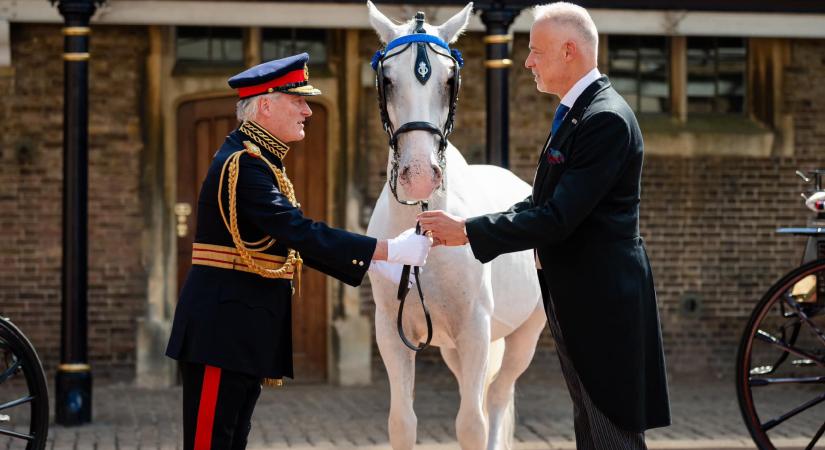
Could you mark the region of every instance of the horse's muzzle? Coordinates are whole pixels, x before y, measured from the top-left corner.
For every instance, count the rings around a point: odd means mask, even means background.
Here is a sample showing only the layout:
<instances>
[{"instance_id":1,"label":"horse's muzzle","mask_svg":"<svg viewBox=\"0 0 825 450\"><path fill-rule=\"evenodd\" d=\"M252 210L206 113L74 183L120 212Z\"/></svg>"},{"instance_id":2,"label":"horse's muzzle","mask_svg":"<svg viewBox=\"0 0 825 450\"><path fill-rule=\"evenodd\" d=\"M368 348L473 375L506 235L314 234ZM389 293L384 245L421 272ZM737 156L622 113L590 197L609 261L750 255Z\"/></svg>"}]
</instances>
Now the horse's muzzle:
<instances>
[{"instance_id":1,"label":"horse's muzzle","mask_svg":"<svg viewBox=\"0 0 825 450\"><path fill-rule=\"evenodd\" d=\"M399 179L400 183L408 197L412 199L428 199L436 189L441 185L443 174L441 167L439 165L431 163L414 163L400 167Z\"/></svg>"}]
</instances>

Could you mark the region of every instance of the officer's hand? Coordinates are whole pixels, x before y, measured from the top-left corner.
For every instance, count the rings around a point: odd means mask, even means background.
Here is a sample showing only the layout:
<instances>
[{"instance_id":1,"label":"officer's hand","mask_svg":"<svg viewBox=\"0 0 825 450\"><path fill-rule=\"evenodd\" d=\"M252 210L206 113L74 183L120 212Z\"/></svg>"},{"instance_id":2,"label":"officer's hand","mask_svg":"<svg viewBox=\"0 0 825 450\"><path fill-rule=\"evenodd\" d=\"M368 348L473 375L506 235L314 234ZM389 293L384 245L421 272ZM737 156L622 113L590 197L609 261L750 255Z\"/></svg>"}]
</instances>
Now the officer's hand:
<instances>
[{"instance_id":1,"label":"officer's hand","mask_svg":"<svg viewBox=\"0 0 825 450\"><path fill-rule=\"evenodd\" d=\"M813 211L818 212L825 211L825 192L817 192L809 197L806 201L806 206Z\"/></svg>"},{"instance_id":2,"label":"officer's hand","mask_svg":"<svg viewBox=\"0 0 825 450\"><path fill-rule=\"evenodd\" d=\"M398 263L403 265L422 266L426 263L426 259L432 243L430 237L415 234L415 228L410 228L399 235L395 238L389 239L387 245L387 261L391 263Z\"/></svg>"},{"instance_id":3,"label":"officer's hand","mask_svg":"<svg viewBox=\"0 0 825 450\"><path fill-rule=\"evenodd\" d=\"M403 265L395 263L391 263L384 261L377 261L373 260L370 265L369 272L373 275L379 276L395 285L399 285L402 274ZM412 288L415 282L415 278L411 272L408 282L408 288ZM419 272L423 272L423 268L419 268Z\"/></svg>"}]
</instances>

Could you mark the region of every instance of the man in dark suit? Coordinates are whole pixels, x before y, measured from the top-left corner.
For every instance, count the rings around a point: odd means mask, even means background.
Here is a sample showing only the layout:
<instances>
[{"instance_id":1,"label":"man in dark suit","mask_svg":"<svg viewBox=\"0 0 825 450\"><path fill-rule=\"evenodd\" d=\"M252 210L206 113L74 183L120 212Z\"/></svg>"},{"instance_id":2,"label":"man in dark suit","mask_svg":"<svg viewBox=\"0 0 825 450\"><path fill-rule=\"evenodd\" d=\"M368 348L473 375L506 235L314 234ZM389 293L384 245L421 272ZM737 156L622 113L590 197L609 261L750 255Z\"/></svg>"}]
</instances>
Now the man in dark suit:
<instances>
[{"instance_id":1,"label":"man in dark suit","mask_svg":"<svg viewBox=\"0 0 825 450\"><path fill-rule=\"evenodd\" d=\"M421 227L430 231L437 245L462 245L468 242L476 258L485 264L503 253L534 249L542 292L565 378L573 400L576 436L578 449L645 449L644 430L669 425L670 415L662 341L652 274L639 229L640 180L643 161L643 144L640 130L632 110L597 69L598 33L585 9L565 2L536 7L536 18L530 32L530 53L524 65L533 72L538 91L558 95L562 99L554 118L550 135L541 153L531 196L503 212L465 219L438 210L420 214Z\"/></svg>"},{"instance_id":2,"label":"man in dark suit","mask_svg":"<svg viewBox=\"0 0 825 450\"><path fill-rule=\"evenodd\" d=\"M374 238L336 229L303 216L282 162L289 149L286 143L304 139L304 122L312 113L304 97L321 94L309 84L306 53L258 65L228 80L230 87L237 89L240 99L237 110L240 127L231 133L215 155L199 193L196 234L190 270L181 293L166 354L180 362L183 386L183 430L185 450L244 450L262 380L278 386L284 376L292 378L291 299L296 287L300 291L300 269L303 263L351 285L359 285L368 269L398 280L402 264L424 266L431 242L411 229L393 239L378 241Z\"/></svg>"}]
</instances>

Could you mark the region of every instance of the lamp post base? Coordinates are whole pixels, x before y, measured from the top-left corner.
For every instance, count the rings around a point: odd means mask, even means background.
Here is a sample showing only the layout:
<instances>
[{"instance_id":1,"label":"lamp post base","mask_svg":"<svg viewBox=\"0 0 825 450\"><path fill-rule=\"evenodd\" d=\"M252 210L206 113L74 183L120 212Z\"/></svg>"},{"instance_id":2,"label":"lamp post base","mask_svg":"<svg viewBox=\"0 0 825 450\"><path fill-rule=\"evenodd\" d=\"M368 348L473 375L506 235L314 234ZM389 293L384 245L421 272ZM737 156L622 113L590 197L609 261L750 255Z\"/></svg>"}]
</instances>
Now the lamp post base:
<instances>
[{"instance_id":1,"label":"lamp post base","mask_svg":"<svg viewBox=\"0 0 825 450\"><path fill-rule=\"evenodd\" d=\"M88 364L60 364L56 376L55 415L55 422L60 425L70 426L83 424L91 422L92 402L92 376Z\"/></svg>"}]
</instances>

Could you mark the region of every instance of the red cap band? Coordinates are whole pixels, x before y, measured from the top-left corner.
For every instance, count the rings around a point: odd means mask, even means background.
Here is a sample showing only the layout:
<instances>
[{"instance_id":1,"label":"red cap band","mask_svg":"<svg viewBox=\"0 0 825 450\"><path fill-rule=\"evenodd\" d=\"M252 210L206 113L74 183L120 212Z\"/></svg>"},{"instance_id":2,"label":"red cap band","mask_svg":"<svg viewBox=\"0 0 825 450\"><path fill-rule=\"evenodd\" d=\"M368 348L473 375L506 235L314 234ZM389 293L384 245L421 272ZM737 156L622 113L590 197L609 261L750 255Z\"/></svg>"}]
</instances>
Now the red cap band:
<instances>
[{"instance_id":1,"label":"red cap band","mask_svg":"<svg viewBox=\"0 0 825 450\"><path fill-rule=\"evenodd\" d=\"M238 94L241 99L269 92L273 92L278 88L285 85L307 81L306 72L303 68L289 72L282 76L259 85L238 88Z\"/></svg>"}]
</instances>

